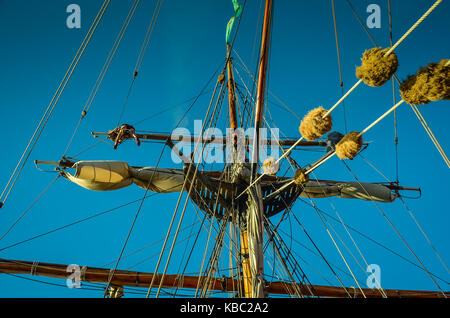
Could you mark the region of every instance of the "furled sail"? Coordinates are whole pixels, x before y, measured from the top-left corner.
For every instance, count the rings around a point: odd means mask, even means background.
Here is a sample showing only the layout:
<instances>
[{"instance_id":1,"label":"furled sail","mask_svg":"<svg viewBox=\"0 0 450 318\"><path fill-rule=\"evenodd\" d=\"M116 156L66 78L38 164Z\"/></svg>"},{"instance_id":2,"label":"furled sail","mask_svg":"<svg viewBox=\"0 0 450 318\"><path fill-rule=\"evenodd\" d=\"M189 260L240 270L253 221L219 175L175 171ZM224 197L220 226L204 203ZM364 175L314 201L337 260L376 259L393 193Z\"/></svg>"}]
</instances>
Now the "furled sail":
<instances>
[{"instance_id":1,"label":"furled sail","mask_svg":"<svg viewBox=\"0 0 450 318\"><path fill-rule=\"evenodd\" d=\"M75 169L74 175L66 171L61 172L64 177L80 186L90 190L101 191L107 191L120 189L130 185L135 184L142 188L155 192L163 193L178 192L182 190L184 179L184 175L182 170L157 168L151 167L143 167L139 168L130 166L126 162L116 161L78 161L71 167ZM373 183L319 181L308 181L304 186L303 192L299 195L302 197L319 198L337 196L341 198L349 198L367 200L372 200L382 202L393 202L396 197L389 188L384 185Z\"/></svg>"},{"instance_id":2,"label":"furled sail","mask_svg":"<svg viewBox=\"0 0 450 318\"><path fill-rule=\"evenodd\" d=\"M392 202L396 199L396 195L392 193L390 189L383 185L374 183L354 182L338 182L316 181L309 181L304 185L304 190L301 194L300 197L318 198L322 198L334 196L338 196L339 198L360 199L369 201Z\"/></svg>"},{"instance_id":3,"label":"furled sail","mask_svg":"<svg viewBox=\"0 0 450 318\"><path fill-rule=\"evenodd\" d=\"M129 166L127 162L113 161L79 161L74 164L72 168L76 169L74 176L66 171L62 173L64 177L80 186L90 190L101 191L117 190L128 186L134 183L140 187L147 188L152 191L162 193L177 192L181 191L184 180L183 172L178 170L156 168L150 167L136 168Z\"/></svg>"}]
</instances>

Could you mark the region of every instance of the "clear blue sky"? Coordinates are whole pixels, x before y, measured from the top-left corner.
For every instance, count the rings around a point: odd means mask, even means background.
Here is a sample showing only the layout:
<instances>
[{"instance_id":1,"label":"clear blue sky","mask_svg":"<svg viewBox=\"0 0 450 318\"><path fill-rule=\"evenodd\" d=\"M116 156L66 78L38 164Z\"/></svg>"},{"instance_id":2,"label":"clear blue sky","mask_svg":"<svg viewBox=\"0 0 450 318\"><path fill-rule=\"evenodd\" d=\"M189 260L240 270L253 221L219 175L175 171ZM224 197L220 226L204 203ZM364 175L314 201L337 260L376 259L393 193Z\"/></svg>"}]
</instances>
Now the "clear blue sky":
<instances>
[{"instance_id":1,"label":"clear blue sky","mask_svg":"<svg viewBox=\"0 0 450 318\"><path fill-rule=\"evenodd\" d=\"M98 10L102 1L81 0L73 1L0 0L0 102L3 134L0 140L0 187L5 185ZM122 122L134 123L197 95L225 57L225 26L233 12L231 1L195 1L171 0L164 3L143 64L134 86ZM135 186L112 192L99 193L86 190L60 178L36 204L0 242L0 258L102 267L118 257L138 206L133 204L93 219L7 249L2 248L142 197L145 191ZM268 85L270 90L301 117L309 110L318 106L331 107L340 97L338 66L330 1L276 1ZM132 1L112 1L72 77L6 204L0 211L0 237L5 232L57 175L36 170L32 160L59 160L67 145L86 101L130 6ZM422 188L422 198L405 200L445 263L450 260L448 190L449 170L409 106L405 104L398 109L399 175L401 185ZM127 94L134 66L156 1L142 0L87 116L67 154L73 156L97 142L89 132L106 131L115 127ZM445 0L398 48L399 67L396 75L402 80L422 66L449 57L450 45L448 39L450 4ZM345 222L412 261L418 263L372 202L332 198L315 200L318 207L336 217L334 207ZM381 284L383 288L433 290L438 289L424 271L352 232L354 238L369 264L378 264L381 269ZM364 50L373 46L345 1L335 1L344 86L348 90L356 81L354 71ZM130 253L164 237L179 195L155 195L145 202L125 252ZM392 82L378 89L362 85L345 101L348 130L361 130L392 105ZM379 205L399 231L428 270L448 282L450 276L414 223L400 200ZM395 180L394 123L391 114L364 137L372 143L362 155L391 180ZM49 285L0 274L0 297L102 297L102 292ZM138 148L133 142L127 142L114 151L112 145L104 143L84 153L79 160L123 160L137 166L155 166L162 148L162 144L145 144ZM253 46L261 1L247 0L234 47L252 71L256 67ZM345 266L314 210L300 201L292 209L330 262L345 270ZM393 36L395 41L426 11L433 1L418 0L408 1L392 0ZM425 105L419 108L445 150L449 148L448 101ZM309 264L299 261L313 284L328 284L315 270L334 284L339 285L322 260L286 237L294 252ZM379 46L389 46L388 0L352 0L354 7L364 22L368 14L365 8L373 3L381 7L381 28L369 30ZM189 104L185 103L163 114L137 124L137 131L171 132ZM298 137L299 119L280 107L271 96L268 105L276 125L285 136ZM336 157L315 171L316 178L354 181L353 177ZM384 178L360 157L348 163L361 182L383 182ZM193 131L193 120L202 119L211 94L204 94L181 125ZM159 252L160 243L120 261L119 268L126 269ZM76 2L81 8L81 29L69 29L66 25L66 6ZM293 219L283 223L283 230L292 233L294 239L313 248ZM361 264L365 265L342 226L329 219L330 223ZM322 153L296 150L293 158L302 165L314 162ZM358 279L364 283L366 275L339 240L340 247ZM184 250L192 246L180 243L168 272L176 273ZM345 131L341 106L334 113L334 130ZM153 273L157 256L131 269ZM166 150L159 166L178 168ZM198 219L190 204L183 226L188 226ZM201 261L204 242L204 236L193 255L195 265ZM345 285L356 286L352 278L338 272ZM64 285L64 281L36 277L31 278ZM442 289L448 290L448 284L436 278ZM223 112L220 124L224 127L227 118ZM198 272L198 266L192 266L186 272ZM181 235L180 240L188 236L189 229Z\"/></svg>"}]
</instances>

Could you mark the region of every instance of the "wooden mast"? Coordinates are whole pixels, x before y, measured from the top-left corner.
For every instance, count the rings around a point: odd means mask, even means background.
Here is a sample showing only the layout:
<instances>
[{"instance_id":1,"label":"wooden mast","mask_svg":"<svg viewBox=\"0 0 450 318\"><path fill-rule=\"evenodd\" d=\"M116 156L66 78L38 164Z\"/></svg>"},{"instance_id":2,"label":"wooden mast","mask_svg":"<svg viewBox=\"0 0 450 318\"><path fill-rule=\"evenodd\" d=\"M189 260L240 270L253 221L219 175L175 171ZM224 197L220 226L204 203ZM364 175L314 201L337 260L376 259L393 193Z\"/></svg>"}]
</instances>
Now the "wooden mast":
<instances>
[{"instance_id":1,"label":"wooden mast","mask_svg":"<svg viewBox=\"0 0 450 318\"><path fill-rule=\"evenodd\" d=\"M231 58L231 45L227 43L227 61L228 93L229 117L230 123L230 127L232 131L233 161L235 162L237 148L237 136L235 130L238 126L237 120L236 105L235 88L232 59ZM248 246L247 229L240 229L240 251L242 258L242 275L244 294L244 298L251 298L252 294L252 278L250 268L249 253Z\"/></svg>"},{"instance_id":2,"label":"wooden mast","mask_svg":"<svg viewBox=\"0 0 450 318\"><path fill-rule=\"evenodd\" d=\"M0 273L11 274L24 274L65 279L71 279L75 278L72 271L68 271L69 265L15 260L0 259ZM150 273L120 270L116 270L111 281L111 286L148 288L154 274ZM348 290L351 296L358 299L363 297L359 289L348 287L345 289L341 287L314 285L311 286L301 285L300 288L301 293L306 296L327 297L348 297ZM174 289L178 287L189 289L197 289L198 280L205 278L194 276L165 275L162 287ZM87 267L80 267L80 282L98 283L107 284L110 274L110 269ZM442 292L433 291L399 290L383 289L387 297L404 298L443 298ZM224 277L224 278L214 278L210 285L211 290L227 292L237 292L239 281L236 279ZM288 295L293 287L292 283L275 281L268 284L266 289L269 294L273 294ZM382 296L377 289L366 289L362 289L367 298L381 298ZM155 283L160 284L161 276L159 273L155 278ZM450 296L450 292L443 292L447 297Z\"/></svg>"},{"instance_id":3,"label":"wooden mast","mask_svg":"<svg viewBox=\"0 0 450 318\"><path fill-rule=\"evenodd\" d=\"M262 203L261 190L257 184L254 191L250 189L254 208L249 208L247 218L247 226L252 228L251 233L247 230L243 233L242 237L247 237L248 248L250 261L250 270L252 277L252 290L251 297L256 297L260 298L265 296L263 288L264 282L263 276L264 268L263 236L264 226L264 215ZM266 0L265 6L261 40L260 59L258 68L257 89L257 94L255 110L255 117L252 155L251 162L251 171L250 184L254 178L258 173L259 149L260 130L262 123L266 82L266 75L268 59L270 36L272 9L273 4L272 0Z\"/></svg>"}]
</instances>

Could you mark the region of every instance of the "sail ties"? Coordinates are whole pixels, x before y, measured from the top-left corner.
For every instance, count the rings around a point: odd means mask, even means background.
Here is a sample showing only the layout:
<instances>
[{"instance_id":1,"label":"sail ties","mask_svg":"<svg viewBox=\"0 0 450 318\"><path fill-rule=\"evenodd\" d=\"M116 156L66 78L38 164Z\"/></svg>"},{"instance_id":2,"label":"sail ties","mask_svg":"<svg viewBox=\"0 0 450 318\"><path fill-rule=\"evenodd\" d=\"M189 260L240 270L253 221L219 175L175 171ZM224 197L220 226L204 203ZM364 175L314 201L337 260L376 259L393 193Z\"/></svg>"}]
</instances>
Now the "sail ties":
<instances>
[{"instance_id":1,"label":"sail ties","mask_svg":"<svg viewBox=\"0 0 450 318\"><path fill-rule=\"evenodd\" d=\"M38 261L34 261L32 264L31 268L30 269L30 275L37 275L37 271L38 269L39 263Z\"/></svg>"},{"instance_id":2,"label":"sail ties","mask_svg":"<svg viewBox=\"0 0 450 318\"><path fill-rule=\"evenodd\" d=\"M122 286L110 286L108 294L109 298L122 298L120 297L124 296L124 290Z\"/></svg>"},{"instance_id":3,"label":"sail ties","mask_svg":"<svg viewBox=\"0 0 450 318\"><path fill-rule=\"evenodd\" d=\"M140 145L140 141L136 134L135 129L134 127L128 124L124 124L119 127L117 127L114 129L108 132L108 138L114 141L114 149L117 149L117 146L127 139L134 139L139 147Z\"/></svg>"}]
</instances>

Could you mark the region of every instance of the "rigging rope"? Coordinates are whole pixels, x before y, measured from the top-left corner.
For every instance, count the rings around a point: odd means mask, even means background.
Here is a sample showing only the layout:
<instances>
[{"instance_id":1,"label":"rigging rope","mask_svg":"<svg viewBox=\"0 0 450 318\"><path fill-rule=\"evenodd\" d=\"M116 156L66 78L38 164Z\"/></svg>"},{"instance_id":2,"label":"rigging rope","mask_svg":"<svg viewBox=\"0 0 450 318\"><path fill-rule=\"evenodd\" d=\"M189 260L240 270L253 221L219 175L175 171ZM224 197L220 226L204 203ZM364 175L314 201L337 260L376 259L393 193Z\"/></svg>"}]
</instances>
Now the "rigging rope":
<instances>
[{"instance_id":1,"label":"rigging rope","mask_svg":"<svg viewBox=\"0 0 450 318\"><path fill-rule=\"evenodd\" d=\"M346 226L336 208L329 198L328 197L328 201L329 201L331 206L335 212L341 224L350 238L353 244L357 250L359 254L364 261L367 269L369 265L365 258L356 242L348 230L347 226ZM349 249L348 249L343 241L325 217L326 222L327 222L344 245L350 253L366 274L368 273L362 268L362 267L353 255ZM387 297L380 283L375 276L376 285L382 296L382 297L386 298ZM313 174L313 175L316 181L319 182L318 178L316 177L314 173ZM322 188L322 190L325 196L326 195L324 190Z\"/></svg>"},{"instance_id":2,"label":"rigging rope","mask_svg":"<svg viewBox=\"0 0 450 318\"><path fill-rule=\"evenodd\" d=\"M173 244L167 260L163 275L160 282L156 296L158 298L162 285L163 279L169 263L173 247ZM230 46L230 50L232 50L234 43L240 24L243 14L246 2L245 0L243 7L241 15L240 15L234 36ZM180 217L178 228L180 227L187 205L191 191L193 187L193 183L191 183L188 194L182 213ZM168 233L170 233L171 229L182 195L181 192L172 218ZM159 258L157 264L158 269L167 240L167 236ZM147 299L153 286L155 277L153 277L147 292ZM207 118L212 104L213 98L212 98L205 118ZM199 162L196 167L194 171L194 179L198 170ZM226 67L229 58L232 57L228 56L224 67L222 73L223 73ZM187 175L189 175L192 165L190 161L188 170ZM223 90L225 81L223 83L219 95L220 96ZM213 97L214 97L218 82L216 82L216 86L214 90ZM195 147L194 152L195 153L199 143L197 143ZM203 133L203 131L206 121L205 121L202 128L201 132ZM183 184L183 188L185 188L186 182L186 178ZM204 144L202 150L202 154L204 149L206 144ZM213 111L215 112L217 105L217 103ZM177 240L175 236L173 243ZM157 272L157 269L154 271ZM219 101L219 97L217 101Z\"/></svg>"},{"instance_id":3,"label":"rigging rope","mask_svg":"<svg viewBox=\"0 0 450 318\"><path fill-rule=\"evenodd\" d=\"M448 298L447 297L440 286L436 281L431 274L418 257L411 248L404 238L390 220L387 216L375 201L372 200L372 201L383 216L388 222L389 224L407 248L420 264L425 271L444 296L444 298ZM369 197L369 195L367 191L353 172L346 162L342 160L343 163L358 183L364 190Z\"/></svg>"},{"instance_id":4,"label":"rigging rope","mask_svg":"<svg viewBox=\"0 0 450 318\"><path fill-rule=\"evenodd\" d=\"M445 152L442 148L440 144L434 135L422 114L420 112L416 105L410 105L412 110L414 112L421 123L438 151L449 168L450 168L450 161L447 156Z\"/></svg>"},{"instance_id":5,"label":"rigging rope","mask_svg":"<svg viewBox=\"0 0 450 318\"><path fill-rule=\"evenodd\" d=\"M17 224L31 209L42 197L50 188L57 180L60 176L60 174L58 174L54 180L44 189L32 203L22 214L8 229L0 238L0 242Z\"/></svg>"},{"instance_id":6,"label":"rigging rope","mask_svg":"<svg viewBox=\"0 0 450 318\"><path fill-rule=\"evenodd\" d=\"M104 1L87 33L82 42L71 63L59 85L39 123L15 168L0 197L0 208L4 205L9 195L22 171L43 131L59 100L77 65L82 56L106 10L109 6L110 0L104 0Z\"/></svg>"},{"instance_id":7,"label":"rigging rope","mask_svg":"<svg viewBox=\"0 0 450 318\"><path fill-rule=\"evenodd\" d=\"M394 133L395 155L395 163L396 175L396 179L397 185L399 182L399 171L398 150L398 143L397 122L397 113L395 109L393 113L394 125ZM392 48L393 44L392 21L391 6L391 0L388 0L389 25L389 35L390 45ZM393 98L393 104L396 104L395 83L394 78L392 78Z\"/></svg>"},{"instance_id":8,"label":"rigging rope","mask_svg":"<svg viewBox=\"0 0 450 318\"><path fill-rule=\"evenodd\" d=\"M144 201L147 194L149 190L149 185L150 185L156 170L162 158L162 156L166 147L166 143L161 152L159 157L155 168L148 182L143 196L141 200L140 199L140 204L138 208L128 233L121 250L119 256L113 269L109 277L107 285L103 296L104 298L106 297L109 290L109 288L115 272L121 259L131 234L141 210Z\"/></svg>"},{"instance_id":9,"label":"rigging rope","mask_svg":"<svg viewBox=\"0 0 450 318\"><path fill-rule=\"evenodd\" d=\"M148 48L148 46L152 33L160 12L164 0L158 0L154 10L152 18L146 32L145 38L141 47L137 60L133 73L133 75L127 95L118 120L116 125L119 126L128 103L129 98L137 76L139 72L145 55Z\"/></svg>"},{"instance_id":10,"label":"rigging rope","mask_svg":"<svg viewBox=\"0 0 450 318\"><path fill-rule=\"evenodd\" d=\"M437 149L440 153L446 163L449 168L450 166L450 162L447 156L438 142L433 133L420 112L416 105L410 105L412 109L425 129L431 140ZM349 0L346 0L352 11L359 22L367 34L374 46L377 46L377 44L374 40L364 23L362 21ZM396 75L392 75L399 85L401 83L400 82Z\"/></svg>"},{"instance_id":11,"label":"rigging rope","mask_svg":"<svg viewBox=\"0 0 450 318\"><path fill-rule=\"evenodd\" d=\"M420 25L423 21L443 0L437 0L421 17L388 51L384 55L385 57L392 53L395 48L414 30ZM346 97L358 86L364 81L360 79L351 87L347 93L343 95L340 100L328 110L322 117L324 118L330 114L339 104L343 102ZM297 140L297 142L292 145L281 157L277 159L276 163L277 163L284 158L289 155L292 149L300 143L303 139L303 136ZM264 174L264 172L250 184L247 189L242 192L238 197L259 180L261 179ZM391 110L393 110L400 104L404 101L402 100L397 106ZM321 163L321 164L330 158L329 156L326 160Z\"/></svg>"},{"instance_id":12,"label":"rigging rope","mask_svg":"<svg viewBox=\"0 0 450 318\"><path fill-rule=\"evenodd\" d=\"M190 196L189 196L193 188L194 183L191 182L184 206L180 216L179 222L177 227L176 232L166 263L160 282L156 296L158 298L162 286L163 280L165 276L177 237L178 233L180 227L185 213ZM212 121L212 117L213 119L217 108L218 102L223 91L225 82L223 82L220 90L218 96L217 102L213 110L209 126L207 131L209 134ZM214 92L207 112L205 118L203 125L200 131L200 134L203 135L207 121L214 97ZM194 180L196 176L198 171L199 165L201 161L199 160L195 168L193 178ZM182 195L181 191L174 213L174 217L175 217ZM197 142L193 152L195 154L200 143L200 138ZM186 175L189 176L192 165L192 161L191 161ZM182 189L185 189L187 182L187 178L185 178ZM202 146L201 155L202 157L206 142ZM216 89L219 83L220 82L216 82ZM170 233L171 227L170 225L168 233ZM151 289L149 287L149 292ZM162 251L163 253L164 247ZM153 284L153 278L152 281Z\"/></svg>"},{"instance_id":13,"label":"rigging rope","mask_svg":"<svg viewBox=\"0 0 450 318\"><path fill-rule=\"evenodd\" d=\"M406 204L401 195L399 195L399 198L407 210L414 222L425 238L430 246L431 247L438 258L447 271L448 272L450 273L450 272L447 266L438 252L424 231L415 217L411 210ZM371 163L364 157L360 154L359 154L363 159L368 164L376 171L388 181L386 182L393 183L383 174Z\"/></svg>"},{"instance_id":14,"label":"rigging rope","mask_svg":"<svg viewBox=\"0 0 450 318\"><path fill-rule=\"evenodd\" d=\"M346 260L339 247L331 234L325 222L320 213L319 213L315 204L311 198L309 198L315 210L326 230L329 236L332 241L338 252L345 264L351 275L357 284L364 298L366 298L364 292L358 282ZM347 293L349 292L346 289Z\"/></svg>"},{"instance_id":15,"label":"rigging rope","mask_svg":"<svg viewBox=\"0 0 450 318\"><path fill-rule=\"evenodd\" d=\"M165 240L158 260L154 272L157 273L167 242L169 234L171 231L180 202L183 194L183 190L182 190L178 198L176 205L169 227L167 235ZM202 135L206 124L206 123L216 92L217 88L219 84L219 81L216 81L215 87L213 93L208 109L207 113L206 113L201 132ZM147 292L147 298L149 296L155 280L155 276L153 276ZM157 292L158 297L162 285L164 274L160 281L160 285ZM187 176L190 173L192 165L192 160L189 165ZM197 142L193 153L195 153L199 144L200 138ZM187 180L185 177L182 188L185 189ZM200 161L196 164L195 172L197 172ZM193 183L192 182L189 189L189 195L191 193ZM221 92L224 86L222 82L222 86L220 90ZM166 262L166 270L168 265ZM182 219L180 216L180 222ZM173 241L175 243L175 237ZM195 173L194 176L195 178Z\"/></svg>"},{"instance_id":16,"label":"rigging rope","mask_svg":"<svg viewBox=\"0 0 450 318\"><path fill-rule=\"evenodd\" d=\"M334 0L331 0L332 12L333 19L334 31L336 43L337 56L338 62L339 74L341 93L342 97L344 94L343 81L341 65L340 54L337 27L335 9ZM345 105L343 102L343 109L344 121L345 131L347 134L347 127L346 112Z\"/></svg>"},{"instance_id":17,"label":"rigging rope","mask_svg":"<svg viewBox=\"0 0 450 318\"><path fill-rule=\"evenodd\" d=\"M92 105L94 99L97 93L113 59L127 29L129 24L133 17L136 9L140 2L140 0L134 0L129 12L125 19L112 47L102 68L86 102L81 113L81 116L70 140L62 157L64 157L68 151L81 124L86 115L89 111Z\"/></svg>"}]
</instances>

